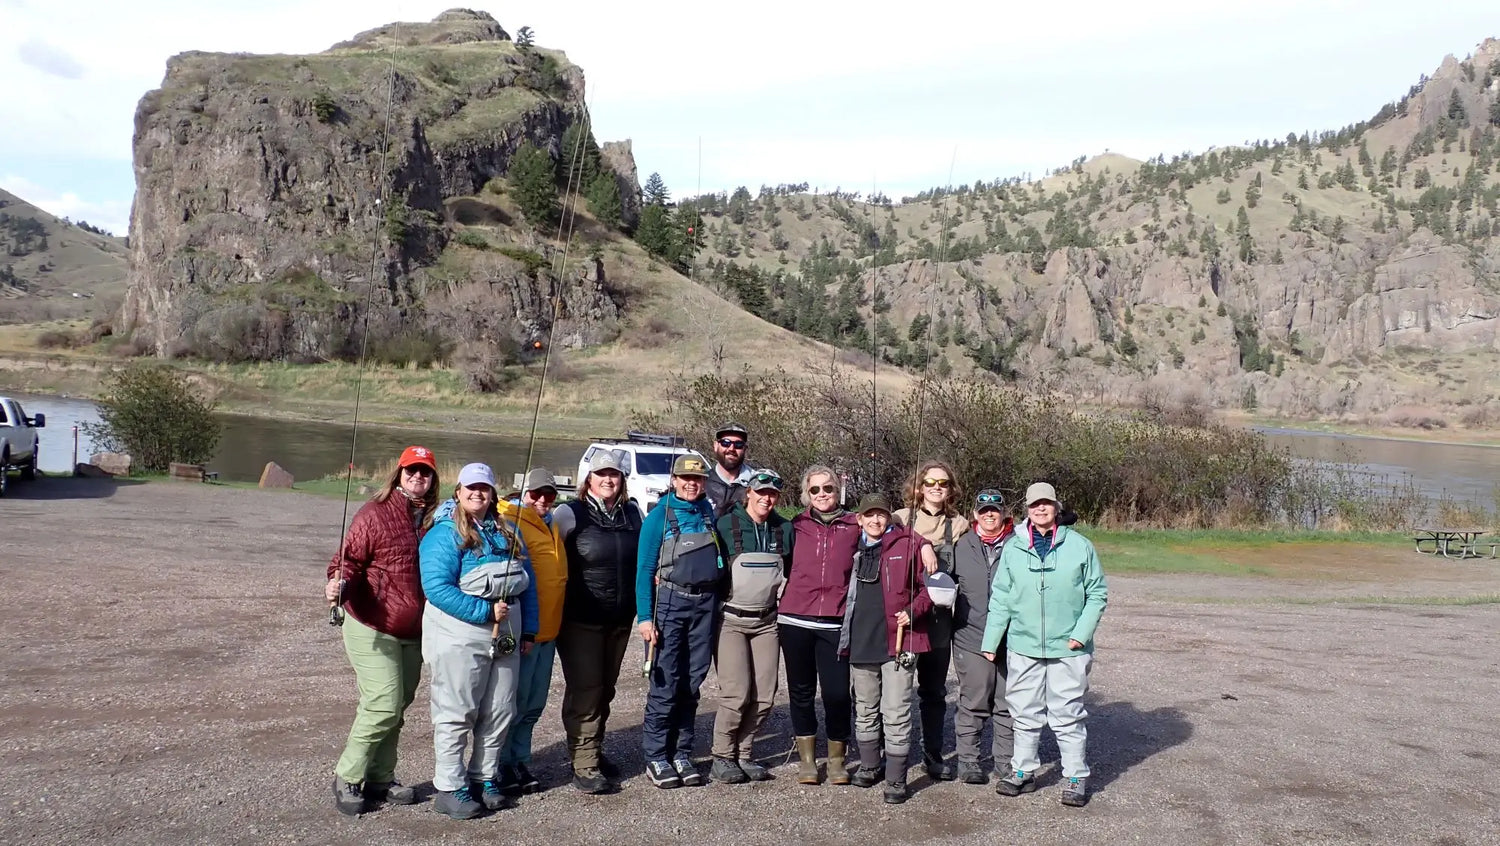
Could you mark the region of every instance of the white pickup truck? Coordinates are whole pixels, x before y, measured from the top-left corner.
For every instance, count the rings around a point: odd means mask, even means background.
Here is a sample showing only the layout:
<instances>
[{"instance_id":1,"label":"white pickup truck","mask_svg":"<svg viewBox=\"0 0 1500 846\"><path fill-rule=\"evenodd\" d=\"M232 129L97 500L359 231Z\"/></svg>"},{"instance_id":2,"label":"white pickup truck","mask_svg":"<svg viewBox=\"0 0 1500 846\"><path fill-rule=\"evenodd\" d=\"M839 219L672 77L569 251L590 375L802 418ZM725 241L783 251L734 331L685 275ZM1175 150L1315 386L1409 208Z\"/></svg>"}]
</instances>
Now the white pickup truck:
<instances>
[{"instance_id":1,"label":"white pickup truck","mask_svg":"<svg viewBox=\"0 0 1500 846\"><path fill-rule=\"evenodd\" d=\"M10 470L19 470L21 478L29 480L36 478L39 456L39 434L37 430L45 426L45 415L39 413L29 418L18 400L0 396L0 496L4 496L8 487Z\"/></svg>"}]
</instances>

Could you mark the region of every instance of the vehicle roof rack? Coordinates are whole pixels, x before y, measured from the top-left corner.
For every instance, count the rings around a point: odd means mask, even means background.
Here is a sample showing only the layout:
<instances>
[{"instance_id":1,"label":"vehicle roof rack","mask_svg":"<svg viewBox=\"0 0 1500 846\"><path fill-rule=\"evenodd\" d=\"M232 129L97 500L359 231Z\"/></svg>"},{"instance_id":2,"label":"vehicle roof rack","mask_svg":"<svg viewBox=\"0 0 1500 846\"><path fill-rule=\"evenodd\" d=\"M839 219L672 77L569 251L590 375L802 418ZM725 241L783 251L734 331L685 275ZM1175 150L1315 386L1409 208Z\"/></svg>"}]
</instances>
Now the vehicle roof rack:
<instances>
[{"instance_id":1,"label":"vehicle roof rack","mask_svg":"<svg viewBox=\"0 0 1500 846\"><path fill-rule=\"evenodd\" d=\"M648 433L632 430L627 432L625 438L598 437L593 440L600 443L633 443L672 447L686 447L686 441L683 437L671 435Z\"/></svg>"}]
</instances>

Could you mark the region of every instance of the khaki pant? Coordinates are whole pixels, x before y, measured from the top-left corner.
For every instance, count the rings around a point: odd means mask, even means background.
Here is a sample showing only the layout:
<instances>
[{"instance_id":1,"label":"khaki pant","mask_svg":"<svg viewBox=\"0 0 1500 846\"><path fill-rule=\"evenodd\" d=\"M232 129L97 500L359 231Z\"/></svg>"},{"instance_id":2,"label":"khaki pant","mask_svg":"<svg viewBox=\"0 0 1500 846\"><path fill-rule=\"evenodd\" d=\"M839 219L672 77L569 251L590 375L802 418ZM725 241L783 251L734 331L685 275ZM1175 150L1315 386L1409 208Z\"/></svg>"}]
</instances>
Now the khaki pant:
<instances>
[{"instance_id":1,"label":"khaki pant","mask_svg":"<svg viewBox=\"0 0 1500 846\"><path fill-rule=\"evenodd\" d=\"M715 663L720 691L720 701L714 724L712 754L719 758L750 760L754 735L770 712L777 689L779 668L779 641L775 610L759 618L743 617L727 611L722 614L715 657Z\"/></svg>"},{"instance_id":2,"label":"khaki pant","mask_svg":"<svg viewBox=\"0 0 1500 846\"><path fill-rule=\"evenodd\" d=\"M397 747L406 709L412 702L420 679L422 660L420 640L400 640L373 629L346 615L342 630L347 657L356 674L360 698L347 743L336 767L336 774L346 782L356 785L367 781L380 783L393 781L397 759Z\"/></svg>"},{"instance_id":3,"label":"khaki pant","mask_svg":"<svg viewBox=\"0 0 1500 846\"><path fill-rule=\"evenodd\" d=\"M565 680L565 689L561 706L561 713L569 755L575 771L599 767L602 743L624 656L633 634L632 626L613 627L564 621L557 639L557 652Z\"/></svg>"},{"instance_id":4,"label":"khaki pant","mask_svg":"<svg viewBox=\"0 0 1500 846\"><path fill-rule=\"evenodd\" d=\"M912 696L915 674L914 668L900 668L893 659L880 664L852 664L850 672L854 695L855 717L854 732L863 749L864 745L878 740L883 734L885 752L888 759L895 758L904 759L909 754L912 728Z\"/></svg>"}]
</instances>

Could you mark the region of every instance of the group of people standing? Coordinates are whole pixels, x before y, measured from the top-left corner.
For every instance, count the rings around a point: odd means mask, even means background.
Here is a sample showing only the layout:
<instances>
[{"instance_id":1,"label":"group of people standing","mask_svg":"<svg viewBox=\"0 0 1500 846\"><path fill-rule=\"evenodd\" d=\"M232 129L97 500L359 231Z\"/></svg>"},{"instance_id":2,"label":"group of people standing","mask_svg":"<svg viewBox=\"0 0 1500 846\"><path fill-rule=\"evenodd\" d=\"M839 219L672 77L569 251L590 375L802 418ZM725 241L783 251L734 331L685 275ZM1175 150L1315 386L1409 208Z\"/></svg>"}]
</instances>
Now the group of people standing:
<instances>
[{"instance_id":1,"label":"group of people standing","mask_svg":"<svg viewBox=\"0 0 1500 846\"><path fill-rule=\"evenodd\" d=\"M670 489L646 515L625 499L624 473L614 453L596 453L573 501L559 505L553 475L533 468L521 488L501 497L490 467L472 463L461 470L451 498L439 504L437 466L430 449L409 447L387 483L356 515L328 569L325 598L347 614L342 636L361 691L358 711L333 779L336 808L357 815L375 802L414 803L416 793L395 779L397 739L424 661L430 665L437 811L466 820L542 787L530 770L532 730L544 711L555 660L565 676L561 715L575 789L590 794L617 790L621 769L603 755L603 739L626 650L637 637L645 646L648 687L641 733L646 777L661 789L704 784L694 758L700 689L713 665L720 686L708 778L730 785L772 777L754 753L754 738L772 709L784 658L799 784L877 785L888 803L906 802L908 761L918 759L931 779L987 784L980 743L988 725L998 794L1034 791L1040 730L1050 725L1062 755L1063 804L1082 805L1088 798L1084 701L1096 627L1106 604L1106 585L1093 545L1058 520L1060 504L1050 483L1028 487L1023 522L1014 524L999 490L984 489L968 503L947 463L926 461L905 487L903 508L875 493L848 511L839 474L818 464L800 474L800 511L788 518L779 509L788 485L777 473L746 464L748 431L731 422L714 433L714 463L688 452L673 462ZM947 763L944 746L949 666L957 675L956 766ZM817 699L821 696L826 755L819 768Z\"/></svg>"}]
</instances>

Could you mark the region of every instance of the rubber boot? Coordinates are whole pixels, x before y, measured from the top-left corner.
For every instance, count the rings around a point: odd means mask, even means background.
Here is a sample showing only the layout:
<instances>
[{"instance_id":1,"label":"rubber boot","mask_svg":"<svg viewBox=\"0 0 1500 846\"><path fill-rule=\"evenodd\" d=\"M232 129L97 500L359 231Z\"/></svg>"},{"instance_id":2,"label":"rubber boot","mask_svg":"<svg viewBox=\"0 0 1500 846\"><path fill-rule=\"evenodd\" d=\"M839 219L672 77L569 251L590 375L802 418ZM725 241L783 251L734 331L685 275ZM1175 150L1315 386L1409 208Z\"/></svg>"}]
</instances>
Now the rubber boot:
<instances>
[{"instance_id":1,"label":"rubber boot","mask_svg":"<svg viewBox=\"0 0 1500 846\"><path fill-rule=\"evenodd\" d=\"M797 736L795 742L799 758L798 783L814 785L819 784L819 779L815 753L816 736Z\"/></svg>"},{"instance_id":2,"label":"rubber boot","mask_svg":"<svg viewBox=\"0 0 1500 846\"><path fill-rule=\"evenodd\" d=\"M829 783L833 785L847 785L851 783L850 775L846 767L846 754L847 742L830 740L828 744L828 751L827 770Z\"/></svg>"}]
</instances>

